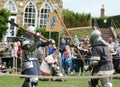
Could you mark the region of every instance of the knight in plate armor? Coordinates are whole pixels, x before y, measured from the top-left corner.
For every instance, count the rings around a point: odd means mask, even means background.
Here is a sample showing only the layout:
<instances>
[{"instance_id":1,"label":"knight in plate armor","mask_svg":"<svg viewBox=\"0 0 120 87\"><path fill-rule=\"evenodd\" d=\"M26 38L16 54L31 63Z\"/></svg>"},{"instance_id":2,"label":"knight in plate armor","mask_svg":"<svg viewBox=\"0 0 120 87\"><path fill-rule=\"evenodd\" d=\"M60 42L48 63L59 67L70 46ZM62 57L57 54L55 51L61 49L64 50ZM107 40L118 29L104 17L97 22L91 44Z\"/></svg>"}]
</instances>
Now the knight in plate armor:
<instances>
[{"instance_id":1,"label":"knight in plate armor","mask_svg":"<svg viewBox=\"0 0 120 87\"><path fill-rule=\"evenodd\" d=\"M27 75L32 75L39 76L40 72L40 66L38 58L38 49L40 46L44 46L47 42L41 42L40 39L40 34L38 33L36 33L35 28L36 27L30 26L26 29L29 31L35 34L36 35L33 35L27 32L24 41L22 41L22 62L23 60L22 69L22 74ZM38 83L38 77L32 77L28 78L30 77L25 77L25 80L22 86L23 87L35 87Z\"/></svg>"},{"instance_id":2,"label":"knight in plate armor","mask_svg":"<svg viewBox=\"0 0 120 87\"><path fill-rule=\"evenodd\" d=\"M108 76L113 74L114 72L112 60L110 53L110 52L106 43L103 39L102 36L101 32L98 30L94 30L91 35L90 39L91 47L91 60L90 67L92 67L92 75L95 76L102 76L100 75L104 76L108 75ZM97 78L93 79L95 78L90 79L89 83L89 87L97 87L99 79L101 81L102 87L112 87L112 83L110 81L109 77L105 77L103 78Z\"/></svg>"}]
</instances>

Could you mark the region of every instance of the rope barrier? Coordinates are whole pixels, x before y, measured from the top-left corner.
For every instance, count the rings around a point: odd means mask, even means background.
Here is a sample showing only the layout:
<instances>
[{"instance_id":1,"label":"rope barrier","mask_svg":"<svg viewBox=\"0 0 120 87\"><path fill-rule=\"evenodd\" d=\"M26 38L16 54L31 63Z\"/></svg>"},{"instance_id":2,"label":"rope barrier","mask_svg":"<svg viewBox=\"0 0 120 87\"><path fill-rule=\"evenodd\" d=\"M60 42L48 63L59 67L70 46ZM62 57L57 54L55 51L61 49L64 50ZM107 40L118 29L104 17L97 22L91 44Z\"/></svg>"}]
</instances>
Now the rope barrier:
<instances>
[{"instance_id":1,"label":"rope barrier","mask_svg":"<svg viewBox=\"0 0 120 87\"><path fill-rule=\"evenodd\" d=\"M49 79L52 78L58 78L58 79L62 78L67 79L80 78L88 79L89 78L98 78L111 77L116 77L120 78L120 74L111 75L109 76L110 75L98 76L79 76L81 77L75 76L70 76L64 77L66 76L61 77L57 76L36 76L32 75L34 76L30 75L27 75L15 74L1 73L1 71L5 71L8 72L12 70L6 69L4 70L0 70L0 76L6 76L17 77L21 77L28 78L32 77L45 78ZM1 58L11 58L11 56L7 56L5 57L0 57ZM113 58L115 61L115 59L118 60L119 59L120 61L120 58ZM91 59L89 58L85 58L85 60L87 59ZM82 60L78 58L77 58L75 59ZM13 69L14 71L14 68Z\"/></svg>"},{"instance_id":2,"label":"rope barrier","mask_svg":"<svg viewBox=\"0 0 120 87\"><path fill-rule=\"evenodd\" d=\"M1 58L12 58L12 56L7 56L5 57L0 57Z\"/></svg>"},{"instance_id":3,"label":"rope barrier","mask_svg":"<svg viewBox=\"0 0 120 87\"><path fill-rule=\"evenodd\" d=\"M4 68L2 69L0 69L0 72L9 72L13 70L14 69L10 69Z\"/></svg>"},{"instance_id":4,"label":"rope barrier","mask_svg":"<svg viewBox=\"0 0 120 87\"><path fill-rule=\"evenodd\" d=\"M12 53L8 53L4 52L5 53L0 53L1 54L9 54L10 55Z\"/></svg>"}]
</instances>

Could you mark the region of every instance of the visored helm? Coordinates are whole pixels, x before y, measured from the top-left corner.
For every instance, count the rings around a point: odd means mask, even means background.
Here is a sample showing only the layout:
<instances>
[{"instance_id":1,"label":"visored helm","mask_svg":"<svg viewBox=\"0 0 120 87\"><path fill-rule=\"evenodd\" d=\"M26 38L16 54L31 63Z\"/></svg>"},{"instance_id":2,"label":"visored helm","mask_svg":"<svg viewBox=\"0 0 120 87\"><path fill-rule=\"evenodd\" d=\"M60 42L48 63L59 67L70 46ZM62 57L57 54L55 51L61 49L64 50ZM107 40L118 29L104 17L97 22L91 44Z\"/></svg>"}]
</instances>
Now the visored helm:
<instances>
[{"instance_id":1,"label":"visored helm","mask_svg":"<svg viewBox=\"0 0 120 87\"><path fill-rule=\"evenodd\" d=\"M36 32L36 28L34 26L30 26L26 29L29 31L35 34ZM26 34L26 38L33 40L34 39L34 35L33 35L28 32Z\"/></svg>"},{"instance_id":2,"label":"visored helm","mask_svg":"<svg viewBox=\"0 0 120 87\"><path fill-rule=\"evenodd\" d=\"M102 35L100 31L96 29L96 30L93 31L90 38L90 43L93 44L99 41L104 41L102 37Z\"/></svg>"},{"instance_id":3,"label":"visored helm","mask_svg":"<svg viewBox=\"0 0 120 87\"><path fill-rule=\"evenodd\" d=\"M26 29L29 31L33 33L36 33L36 31L35 27L31 26L30 26Z\"/></svg>"}]
</instances>

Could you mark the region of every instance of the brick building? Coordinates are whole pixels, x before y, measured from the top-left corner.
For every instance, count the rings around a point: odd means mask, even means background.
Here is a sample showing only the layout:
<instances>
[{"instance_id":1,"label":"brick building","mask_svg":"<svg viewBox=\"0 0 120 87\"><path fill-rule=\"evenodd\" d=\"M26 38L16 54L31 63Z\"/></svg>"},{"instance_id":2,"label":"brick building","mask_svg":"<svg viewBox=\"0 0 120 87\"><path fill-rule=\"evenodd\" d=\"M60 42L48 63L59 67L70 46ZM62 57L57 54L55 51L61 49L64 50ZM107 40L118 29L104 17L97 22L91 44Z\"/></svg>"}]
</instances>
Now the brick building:
<instances>
[{"instance_id":1,"label":"brick building","mask_svg":"<svg viewBox=\"0 0 120 87\"><path fill-rule=\"evenodd\" d=\"M31 25L39 28L40 27L46 27L46 25L48 18L49 13L53 11L55 9L59 12L61 13L62 9L62 0L0 0L0 9L5 8L9 10L10 10L11 14L9 18L9 20L10 20L16 23L21 26L25 26L26 27ZM8 23L8 27L9 27L7 31L6 30L6 35L4 36L4 40L7 41L7 37L16 37L16 33L17 33L16 27Z\"/></svg>"}]
</instances>

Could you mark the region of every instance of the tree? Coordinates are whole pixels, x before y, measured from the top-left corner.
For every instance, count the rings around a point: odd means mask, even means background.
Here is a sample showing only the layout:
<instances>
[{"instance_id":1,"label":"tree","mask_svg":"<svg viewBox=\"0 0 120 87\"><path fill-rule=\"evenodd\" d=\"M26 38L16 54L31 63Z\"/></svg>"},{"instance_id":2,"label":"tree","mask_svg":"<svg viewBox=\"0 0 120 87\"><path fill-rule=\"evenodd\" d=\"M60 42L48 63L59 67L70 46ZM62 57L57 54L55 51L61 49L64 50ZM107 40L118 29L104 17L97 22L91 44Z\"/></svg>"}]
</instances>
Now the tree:
<instances>
[{"instance_id":1,"label":"tree","mask_svg":"<svg viewBox=\"0 0 120 87\"><path fill-rule=\"evenodd\" d=\"M1 9L0 12L0 40L1 40L3 36L6 32L6 31L8 28L7 21L6 21L10 15L10 11L9 11L5 9Z\"/></svg>"},{"instance_id":2,"label":"tree","mask_svg":"<svg viewBox=\"0 0 120 87\"><path fill-rule=\"evenodd\" d=\"M90 26L92 18L91 19L91 14L89 13L90 14L81 13L83 14L77 13L72 12L74 11L69 11L68 9L64 9L63 11L64 19L63 17L64 21L64 22L67 28L78 27L86 26Z\"/></svg>"},{"instance_id":3,"label":"tree","mask_svg":"<svg viewBox=\"0 0 120 87\"><path fill-rule=\"evenodd\" d=\"M24 37L26 33L24 30L20 29L17 31L17 37L19 37L23 36Z\"/></svg>"}]
</instances>

